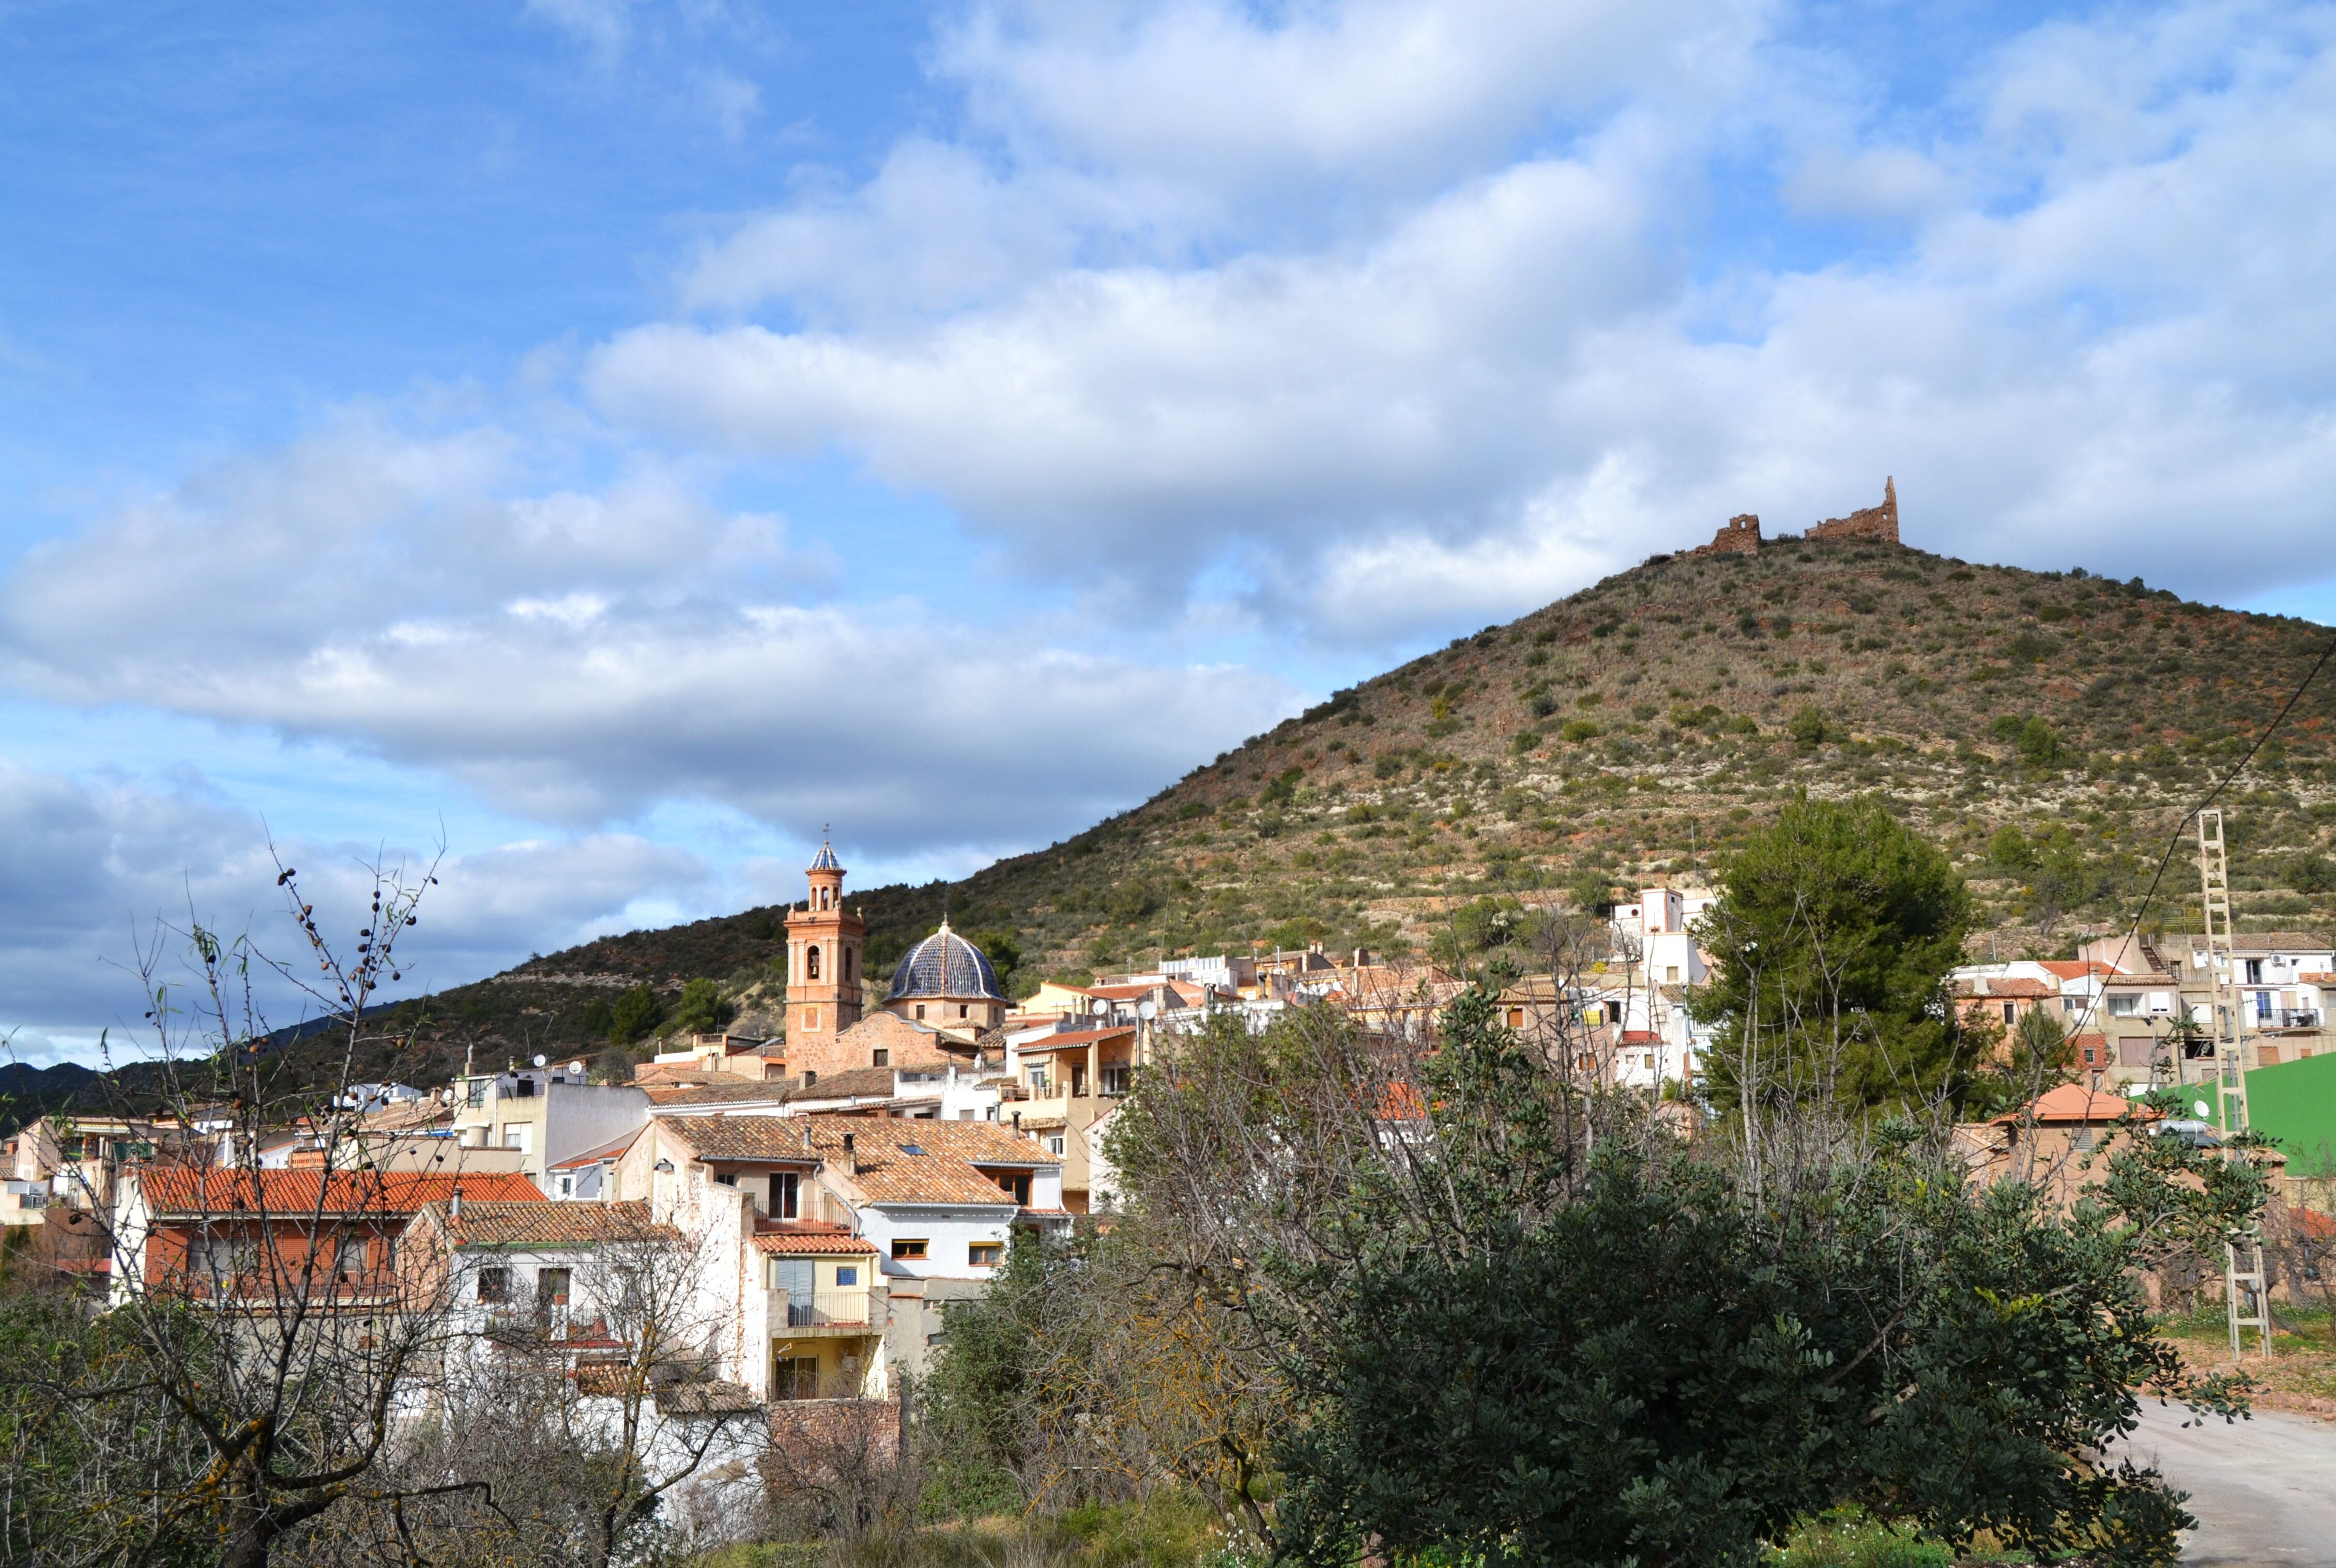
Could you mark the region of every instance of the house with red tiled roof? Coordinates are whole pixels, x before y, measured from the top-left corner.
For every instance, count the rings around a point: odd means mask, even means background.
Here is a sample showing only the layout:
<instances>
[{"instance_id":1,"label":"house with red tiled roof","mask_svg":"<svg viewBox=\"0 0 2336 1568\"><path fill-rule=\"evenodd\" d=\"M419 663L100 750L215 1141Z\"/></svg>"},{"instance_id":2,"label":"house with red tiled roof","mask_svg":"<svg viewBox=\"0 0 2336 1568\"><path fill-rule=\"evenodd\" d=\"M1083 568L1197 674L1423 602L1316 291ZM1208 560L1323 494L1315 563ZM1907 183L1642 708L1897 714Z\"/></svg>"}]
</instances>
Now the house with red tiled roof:
<instances>
[{"instance_id":1,"label":"house with red tiled roof","mask_svg":"<svg viewBox=\"0 0 2336 1568\"><path fill-rule=\"evenodd\" d=\"M519 1174L161 1168L129 1173L121 1187L113 1215L114 1292L117 1301L139 1292L165 1291L322 1300L377 1299L398 1288L396 1240L418 1209L460 1192L481 1200L541 1203L542 1193Z\"/></svg>"},{"instance_id":2,"label":"house with red tiled roof","mask_svg":"<svg viewBox=\"0 0 2336 1568\"><path fill-rule=\"evenodd\" d=\"M853 1373L879 1393L889 1377L876 1357L879 1338L891 1362L920 1371L926 1346L940 1333L939 1303L984 1292L1019 1226L1059 1231L1071 1220L1061 1201L1062 1161L1036 1140L997 1124L832 1115L759 1115L657 1116L618 1162L613 1186L618 1197L647 1201L658 1214L715 1214L754 1259L756 1298L737 1307L745 1334L773 1337L766 1364L754 1369L751 1387L783 1389L801 1382L782 1360L820 1359L822 1379ZM778 1346L792 1330L796 1338L868 1341L782 1356ZM827 1294L811 1320L787 1321L805 1289Z\"/></svg>"}]
</instances>

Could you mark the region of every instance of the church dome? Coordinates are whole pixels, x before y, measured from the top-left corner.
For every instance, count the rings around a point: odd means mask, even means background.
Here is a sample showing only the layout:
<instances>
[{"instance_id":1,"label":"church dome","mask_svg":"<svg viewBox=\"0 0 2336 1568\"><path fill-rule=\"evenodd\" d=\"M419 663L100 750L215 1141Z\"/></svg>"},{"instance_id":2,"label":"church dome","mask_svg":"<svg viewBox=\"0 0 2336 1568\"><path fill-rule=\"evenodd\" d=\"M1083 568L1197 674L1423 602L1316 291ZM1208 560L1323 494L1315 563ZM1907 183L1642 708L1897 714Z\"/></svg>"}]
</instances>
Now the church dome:
<instances>
[{"instance_id":1,"label":"church dome","mask_svg":"<svg viewBox=\"0 0 2336 1568\"><path fill-rule=\"evenodd\" d=\"M990 960L973 944L953 932L945 920L937 931L917 944L900 960L891 980L888 1002L910 998L986 999L1006 1001Z\"/></svg>"}]
</instances>

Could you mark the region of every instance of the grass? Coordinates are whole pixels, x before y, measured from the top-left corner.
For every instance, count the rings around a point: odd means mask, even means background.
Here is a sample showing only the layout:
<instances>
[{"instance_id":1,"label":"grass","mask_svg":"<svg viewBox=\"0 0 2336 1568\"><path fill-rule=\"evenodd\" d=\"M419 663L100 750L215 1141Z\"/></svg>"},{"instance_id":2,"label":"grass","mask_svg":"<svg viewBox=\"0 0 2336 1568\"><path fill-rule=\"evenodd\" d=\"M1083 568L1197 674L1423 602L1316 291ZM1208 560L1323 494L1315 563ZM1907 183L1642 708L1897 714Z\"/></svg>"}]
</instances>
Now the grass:
<instances>
[{"instance_id":1,"label":"grass","mask_svg":"<svg viewBox=\"0 0 2336 1568\"><path fill-rule=\"evenodd\" d=\"M1215 1516L1195 1498L1171 1495L1139 1503L1084 1507L1057 1514L992 1517L968 1522L871 1534L859 1541L758 1543L725 1547L698 1559L696 1568L1233 1568L1242 1560L1228 1550Z\"/></svg>"}]
</instances>

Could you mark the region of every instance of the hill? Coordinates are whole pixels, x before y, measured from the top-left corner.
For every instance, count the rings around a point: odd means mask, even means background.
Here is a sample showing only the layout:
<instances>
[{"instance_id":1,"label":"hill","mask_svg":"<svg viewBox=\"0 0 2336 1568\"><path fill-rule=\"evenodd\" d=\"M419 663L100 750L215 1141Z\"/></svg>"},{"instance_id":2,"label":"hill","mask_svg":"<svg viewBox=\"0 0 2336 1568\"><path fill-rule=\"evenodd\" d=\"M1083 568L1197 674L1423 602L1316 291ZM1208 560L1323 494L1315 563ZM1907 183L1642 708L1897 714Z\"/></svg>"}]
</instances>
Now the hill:
<instances>
[{"instance_id":1,"label":"hill","mask_svg":"<svg viewBox=\"0 0 2336 1568\"><path fill-rule=\"evenodd\" d=\"M1015 989L1181 953L1306 944L1497 957L1514 900L1594 902L1646 879L1696 880L1791 794L1874 794L1955 857L1973 881L2001 956L2060 951L2125 916L2171 827L2215 773L2234 762L2319 657L2330 633L2304 620L2221 610L2134 582L1971 564L1884 541L1786 538L1655 558L1504 626L1491 627L1357 687L1200 767L1153 799L1046 850L1002 861L959 882L851 891L871 927L867 969L875 976L944 912L991 950ZM411 1076L450 1071L472 1047L485 1058L598 1049L613 998L638 983L671 997L689 977L715 978L753 1005L775 992L784 909L774 908L600 940L431 998L424 1060L401 1065ZM2241 924L2327 926L2336 915L2336 676L2323 676L2226 801ZM2195 876L2177 859L2156 917L2177 929L2195 919Z\"/></svg>"}]
</instances>

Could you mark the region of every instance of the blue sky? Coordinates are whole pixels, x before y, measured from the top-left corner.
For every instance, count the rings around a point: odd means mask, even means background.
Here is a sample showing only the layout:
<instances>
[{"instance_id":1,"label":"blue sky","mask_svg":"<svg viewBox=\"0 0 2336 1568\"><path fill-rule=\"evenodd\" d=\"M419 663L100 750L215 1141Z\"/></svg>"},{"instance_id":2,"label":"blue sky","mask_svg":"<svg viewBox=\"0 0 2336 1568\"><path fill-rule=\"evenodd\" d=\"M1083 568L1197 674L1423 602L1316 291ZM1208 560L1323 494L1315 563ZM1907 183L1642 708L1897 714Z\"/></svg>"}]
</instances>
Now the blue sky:
<instances>
[{"instance_id":1,"label":"blue sky","mask_svg":"<svg viewBox=\"0 0 2336 1568\"><path fill-rule=\"evenodd\" d=\"M1332 687L1756 511L1781 528L1867 503L1896 474L1910 541L1966 557L2143 576L2199 598L2325 618L2336 606L2324 497L2336 492L2336 15L2318 6L1645 5L1412 0L852 5L574 0L377 7L33 4L0 13L0 1021L29 1058L76 1053L128 1013L130 933L161 915L271 930L269 838L347 898L368 859L446 852L411 983L451 984L600 931L787 897L822 822L863 880L951 874L1075 832Z\"/></svg>"}]
</instances>

